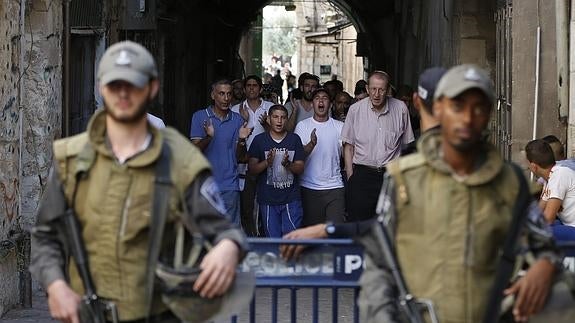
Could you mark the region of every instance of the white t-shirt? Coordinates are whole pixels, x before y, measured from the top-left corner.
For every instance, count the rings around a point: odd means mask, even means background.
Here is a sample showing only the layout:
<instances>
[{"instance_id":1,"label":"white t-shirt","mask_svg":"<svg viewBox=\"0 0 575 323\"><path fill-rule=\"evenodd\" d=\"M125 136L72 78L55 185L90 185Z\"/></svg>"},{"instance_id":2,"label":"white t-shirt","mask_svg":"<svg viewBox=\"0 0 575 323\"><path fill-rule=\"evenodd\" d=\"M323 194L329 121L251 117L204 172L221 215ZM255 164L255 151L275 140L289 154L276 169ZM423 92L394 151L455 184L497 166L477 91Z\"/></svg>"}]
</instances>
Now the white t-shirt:
<instances>
[{"instance_id":1,"label":"white t-shirt","mask_svg":"<svg viewBox=\"0 0 575 323\"><path fill-rule=\"evenodd\" d=\"M162 129L166 127L162 119L149 113L147 113L147 118L150 123L151 124L155 127L159 129Z\"/></svg>"},{"instance_id":2,"label":"white t-shirt","mask_svg":"<svg viewBox=\"0 0 575 323\"><path fill-rule=\"evenodd\" d=\"M266 131L259 121L260 117L265 113L267 113L269 109L274 103L260 99L261 103L259 107L254 112L249 106L246 100L238 104L231 107L232 112L240 113L240 107L247 107L250 115L248 122L248 127L253 128L251 135L247 138L246 143L248 151L254 138L259 134L260 134ZM240 175L244 176L247 172L247 164L241 162L238 166L238 171ZM242 191L245 184L245 179L240 177L239 186Z\"/></svg>"},{"instance_id":3,"label":"white t-shirt","mask_svg":"<svg viewBox=\"0 0 575 323\"><path fill-rule=\"evenodd\" d=\"M562 200L562 209L558 214L559 219L566 225L575 226L575 171L567 167L556 165L551 169L551 173L547 184L542 195L542 199L546 201L551 198L556 198Z\"/></svg>"},{"instance_id":4,"label":"white t-shirt","mask_svg":"<svg viewBox=\"0 0 575 323\"><path fill-rule=\"evenodd\" d=\"M343 126L343 122L330 118L325 122L318 122L312 117L301 121L296 125L295 132L301 138L303 146L310 142L310 136L313 130L316 129L317 143L310 155L306 158L304 171L300 178L300 185L306 188L316 190L324 190L344 187L340 169L340 160L342 153L342 142L340 138Z\"/></svg>"},{"instance_id":5,"label":"white t-shirt","mask_svg":"<svg viewBox=\"0 0 575 323\"><path fill-rule=\"evenodd\" d=\"M293 100L293 103L298 105L299 108L297 112L296 120L296 124L308 118L313 117L314 113L314 111L312 107L310 110L306 110L302 105L300 100ZM292 115L293 110L294 106L293 108L292 102L288 102L284 105L288 111L288 116Z\"/></svg>"}]
</instances>

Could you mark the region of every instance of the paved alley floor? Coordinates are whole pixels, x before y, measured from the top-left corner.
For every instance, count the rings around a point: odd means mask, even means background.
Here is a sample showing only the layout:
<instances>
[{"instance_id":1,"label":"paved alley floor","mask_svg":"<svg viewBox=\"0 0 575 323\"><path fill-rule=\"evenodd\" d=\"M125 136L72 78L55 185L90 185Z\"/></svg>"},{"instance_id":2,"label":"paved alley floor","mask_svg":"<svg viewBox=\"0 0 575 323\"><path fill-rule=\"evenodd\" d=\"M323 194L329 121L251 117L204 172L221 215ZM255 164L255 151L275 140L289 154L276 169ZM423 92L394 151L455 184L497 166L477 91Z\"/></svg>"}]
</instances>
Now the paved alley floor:
<instances>
[{"instance_id":1,"label":"paved alley floor","mask_svg":"<svg viewBox=\"0 0 575 323\"><path fill-rule=\"evenodd\" d=\"M35 291L32 300L32 308L21 308L13 309L0 318L0 322L5 323L52 323L57 322L50 317L46 298L44 292L40 291Z\"/></svg>"}]
</instances>

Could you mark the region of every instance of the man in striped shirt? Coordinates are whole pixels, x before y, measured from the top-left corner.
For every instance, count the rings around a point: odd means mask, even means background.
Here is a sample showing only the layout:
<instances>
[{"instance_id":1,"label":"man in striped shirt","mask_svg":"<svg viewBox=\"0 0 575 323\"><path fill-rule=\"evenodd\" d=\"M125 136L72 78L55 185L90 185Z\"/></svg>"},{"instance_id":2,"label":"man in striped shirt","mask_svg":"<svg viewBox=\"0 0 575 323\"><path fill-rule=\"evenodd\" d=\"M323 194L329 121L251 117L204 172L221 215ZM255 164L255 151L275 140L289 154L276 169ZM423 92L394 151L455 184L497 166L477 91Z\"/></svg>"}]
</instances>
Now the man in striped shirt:
<instances>
[{"instance_id":1,"label":"man in striped shirt","mask_svg":"<svg viewBox=\"0 0 575 323\"><path fill-rule=\"evenodd\" d=\"M348 221L356 221L371 218L374 214L378 196L381 187L386 164L400 156L401 146L414 141L414 137L410 122L409 113L405 104L401 101L388 96L390 79L387 73L380 71L374 71L369 75L367 89L369 97L358 101L350 107L342 132L342 140L344 144L344 154L345 170L347 175L346 200Z\"/></svg>"}]
</instances>

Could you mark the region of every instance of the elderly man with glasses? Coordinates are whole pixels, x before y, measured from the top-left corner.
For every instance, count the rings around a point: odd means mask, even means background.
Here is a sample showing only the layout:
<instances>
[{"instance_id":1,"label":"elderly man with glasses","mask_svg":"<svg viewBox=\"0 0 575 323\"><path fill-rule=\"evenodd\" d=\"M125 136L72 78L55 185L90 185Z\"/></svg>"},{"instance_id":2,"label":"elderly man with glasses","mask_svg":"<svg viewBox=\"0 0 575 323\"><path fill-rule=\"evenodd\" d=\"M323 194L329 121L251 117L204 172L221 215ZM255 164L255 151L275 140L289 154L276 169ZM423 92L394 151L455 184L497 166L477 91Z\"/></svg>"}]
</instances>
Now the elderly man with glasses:
<instances>
[{"instance_id":1,"label":"elderly man with glasses","mask_svg":"<svg viewBox=\"0 0 575 323\"><path fill-rule=\"evenodd\" d=\"M405 104L401 101L388 96L390 81L389 75L382 71L373 71L368 78L367 89L369 96L353 104L349 109L342 132L342 140L344 144L344 153L345 169L348 179L346 190L346 200L348 221L365 220L373 216L387 163L399 157L402 146L414 141L414 137L410 122L409 113Z\"/></svg>"}]
</instances>

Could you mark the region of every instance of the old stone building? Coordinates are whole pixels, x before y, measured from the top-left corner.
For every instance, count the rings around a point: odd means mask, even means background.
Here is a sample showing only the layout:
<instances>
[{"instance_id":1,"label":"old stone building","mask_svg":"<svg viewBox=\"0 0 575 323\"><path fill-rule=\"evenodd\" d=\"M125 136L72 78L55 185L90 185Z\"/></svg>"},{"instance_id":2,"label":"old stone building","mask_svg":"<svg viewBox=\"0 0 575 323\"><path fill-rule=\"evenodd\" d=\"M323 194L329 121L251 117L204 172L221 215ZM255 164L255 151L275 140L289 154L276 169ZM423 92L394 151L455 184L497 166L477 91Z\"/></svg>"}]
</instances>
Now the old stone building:
<instances>
[{"instance_id":1,"label":"old stone building","mask_svg":"<svg viewBox=\"0 0 575 323\"><path fill-rule=\"evenodd\" d=\"M34 220L38 201L42 193L43 184L47 177L52 157L50 146L53 139L61 135L62 77L62 9L60 1L39 0L29 1L9 1L3 0L0 4L0 182L0 314L16 304L29 304L30 277L27 270L29 242L27 232Z\"/></svg>"},{"instance_id":2,"label":"old stone building","mask_svg":"<svg viewBox=\"0 0 575 323\"><path fill-rule=\"evenodd\" d=\"M351 20L340 10L332 4L327 3L303 2L296 9L298 21L304 22L300 26L300 36L298 44L299 71L307 71L320 77L322 82L335 78L343 82L345 90L353 92L355 82L364 77L364 66L363 57L357 55L357 31Z\"/></svg>"}]
</instances>

